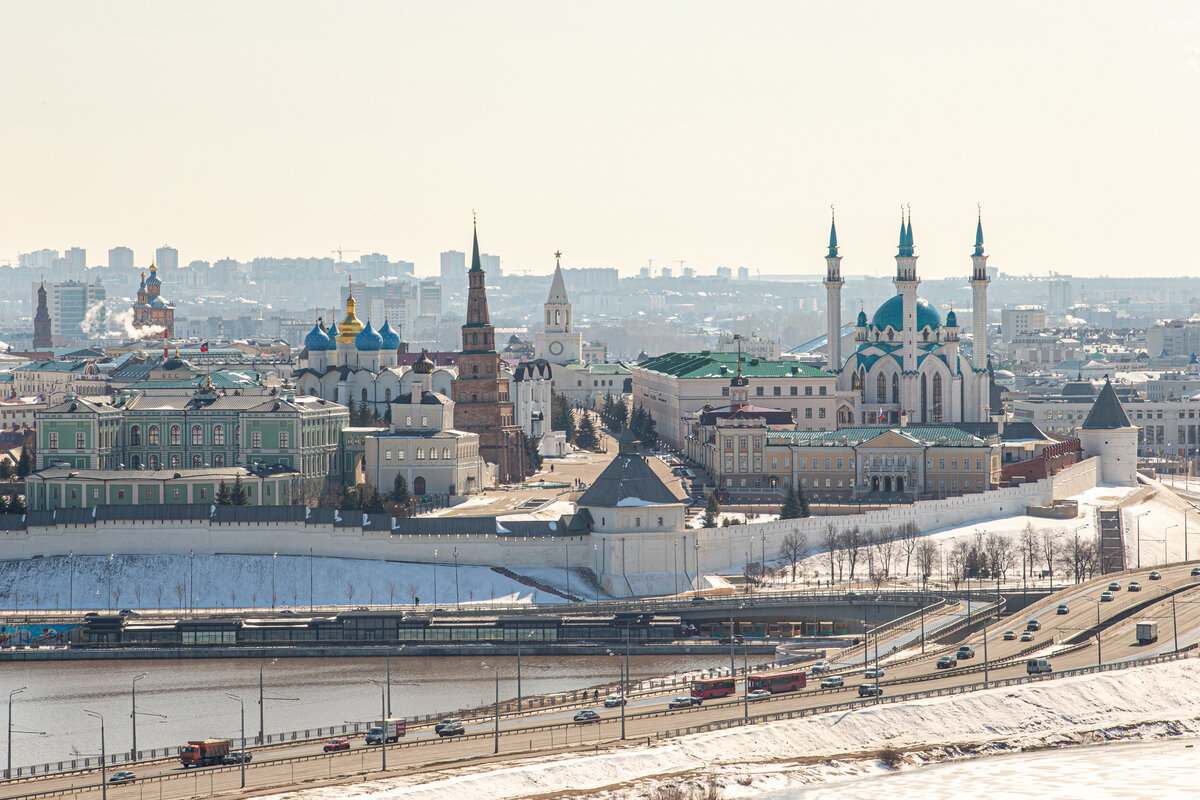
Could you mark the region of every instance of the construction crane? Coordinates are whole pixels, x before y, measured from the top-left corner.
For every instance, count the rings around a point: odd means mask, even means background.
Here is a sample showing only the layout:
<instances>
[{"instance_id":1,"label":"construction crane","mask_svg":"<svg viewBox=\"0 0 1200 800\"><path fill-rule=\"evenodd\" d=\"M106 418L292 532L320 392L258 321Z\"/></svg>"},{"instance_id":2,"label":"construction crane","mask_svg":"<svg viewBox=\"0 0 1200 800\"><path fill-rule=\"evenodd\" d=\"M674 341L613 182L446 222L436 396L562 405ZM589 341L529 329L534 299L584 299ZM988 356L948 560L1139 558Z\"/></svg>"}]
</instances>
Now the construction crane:
<instances>
[{"instance_id":1,"label":"construction crane","mask_svg":"<svg viewBox=\"0 0 1200 800\"><path fill-rule=\"evenodd\" d=\"M343 259L343 253L348 252L352 253L361 251L355 249L344 249L340 247L329 252L336 253L338 257L338 263L345 263Z\"/></svg>"}]
</instances>

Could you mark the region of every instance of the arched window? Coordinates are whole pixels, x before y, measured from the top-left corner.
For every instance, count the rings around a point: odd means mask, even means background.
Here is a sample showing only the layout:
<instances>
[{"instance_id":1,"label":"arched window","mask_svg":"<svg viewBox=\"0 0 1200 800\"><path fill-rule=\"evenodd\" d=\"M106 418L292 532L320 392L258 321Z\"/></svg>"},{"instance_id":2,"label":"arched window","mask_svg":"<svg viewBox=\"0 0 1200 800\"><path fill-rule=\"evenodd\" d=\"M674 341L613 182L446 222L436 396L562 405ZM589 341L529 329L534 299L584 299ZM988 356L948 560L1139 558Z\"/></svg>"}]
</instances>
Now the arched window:
<instances>
[{"instance_id":1,"label":"arched window","mask_svg":"<svg viewBox=\"0 0 1200 800\"><path fill-rule=\"evenodd\" d=\"M222 454L215 454L213 457L213 466L218 468L224 466L224 459Z\"/></svg>"},{"instance_id":2,"label":"arched window","mask_svg":"<svg viewBox=\"0 0 1200 800\"><path fill-rule=\"evenodd\" d=\"M392 398L391 388L387 388L385 391L385 402L390 403Z\"/></svg>"},{"instance_id":3,"label":"arched window","mask_svg":"<svg viewBox=\"0 0 1200 800\"><path fill-rule=\"evenodd\" d=\"M181 461L179 454L172 454L170 458L170 465L172 469L179 469Z\"/></svg>"},{"instance_id":4,"label":"arched window","mask_svg":"<svg viewBox=\"0 0 1200 800\"><path fill-rule=\"evenodd\" d=\"M364 403L368 402L368 394L366 388L361 389L361 401Z\"/></svg>"},{"instance_id":5,"label":"arched window","mask_svg":"<svg viewBox=\"0 0 1200 800\"><path fill-rule=\"evenodd\" d=\"M149 446L156 446L160 444L160 433L158 425L150 425L147 430L147 441Z\"/></svg>"},{"instance_id":6,"label":"arched window","mask_svg":"<svg viewBox=\"0 0 1200 800\"><path fill-rule=\"evenodd\" d=\"M132 469L139 469L141 466L141 458L137 455L133 455L130 462Z\"/></svg>"},{"instance_id":7,"label":"arched window","mask_svg":"<svg viewBox=\"0 0 1200 800\"><path fill-rule=\"evenodd\" d=\"M892 378L892 402L898 404L900 403L900 393L898 373L893 373Z\"/></svg>"},{"instance_id":8,"label":"arched window","mask_svg":"<svg viewBox=\"0 0 1200 800\"><path fill-rule=\"evenodd\" d=\"M202 467L202 459L200 454L194 454L192 458L192 466L194 469L198 469Z\"/></svg>"},{"instance_id":9,"label":"arched window","mask_svg":"<svg viewBox=\"0 0 1200 800\"><path fill-rule=\"evenodd\" d=\"M445 459L449 459L450 457L450 452L449 448L443 448L442 454L442 458Z\"/></svg>"},{"instance_id":10,"label":"arched window","mask_svg":"<svg viewBox=\"0 0 1200 800\"><path fill-rule=\"evenodd\" d=\"M203 438L202 427L199 425L193 425L191 431L191 443L195 446L203 445Z\"/></svg>"},{"instance_id":11,"label":"arched window","mask_svg":"<svg viewBox=\"0 0 1200 800\"><path fill-rule=\"evenodd\" d=\"M478 374L478 366L473 364L472 367L472 376L477 378Z\"/></svg>"},{"instance_id":12,"label":"arched window","mask_svg":"<svg viewBox=\"0 0 1200 800\"><path fill-rule=\"evenodd\" d=\"M222 446L225 444L225 433L223 425L218 424L214 427L213 436L213 445Z\"/></svg>"},{"instance_id":13,"label":"arched window","mask_svg":"<svg viewBox=\"0 0 1200 800\"><path fill-rule=\"evenodd\" d=\"M416 460L424 460L424 452L423 448L418 448L416 452Z\"/></svg>"},{"instance_id":14,"label":"arched window","mask_svg":"<svg viewBox=\"0 0 1200 800\"><path fill-rule=\"evenodd\" d=\"M920 386L921 400L920 404L921 408L921 419L922 423L928 422L928 388L926 376L922 373Z\"/></svg>"},{"instance_id":15,"label":"arched window","mask_svg":"<svg viewBox=\"0 0 1200 800\"><path fill-rule=\"evenodd\" d=\"M935 373L932 382L932 422L942 422L943 414L942 404L943 402L943 385L942 378L940 374Z\"/></svg>"},{"instance_id":16,"label":"arched window","mask_svg":"<svg viewBox=\"0 0 1200 800\"><path fill-rule=\"evenodd\" d=\"M882 372L877 375L877 403L882 404L887 403L887 388L886 377Z\"/></svg>"},{"instance_id":17,"label":"arched window","mask_svg":"<svg viewBox=\"0 0 1200 800\"><path fill-rule=\"evenodd\" d=\"M172 425L169 430L169 442L171 446L181 446L181 426L177 425Z\"/></svg>"},{"instance_id":18,"label":"arched window","mask_svg":"<svg viewBox=\"0 0 1200 800\"><path fill-rule=\"evenodd\" d=\"M141 446L141 431L140 426L136 425L130 427L130 446Z\"/></svg>"},{"instance_id":19,"label":"arched window","mask_svg":"<svg viewBox=\"0 0 1200 800\"><path fill-rule=\"evenodd\" d=\"M437 460L437 450L435 447L431 447L429 451L429 460Z\"/></svg>"},{"instance_id":20,"label":"arched window","mask_svg":"<svg viewBox=\"0 0 1200 800\"><path fill-rule=\"evenodd\" d=\"M159 459L157 455L150 455L148 458L148 466L150 470L155 470L159 469Z\"/></svg>"}]
</instances>

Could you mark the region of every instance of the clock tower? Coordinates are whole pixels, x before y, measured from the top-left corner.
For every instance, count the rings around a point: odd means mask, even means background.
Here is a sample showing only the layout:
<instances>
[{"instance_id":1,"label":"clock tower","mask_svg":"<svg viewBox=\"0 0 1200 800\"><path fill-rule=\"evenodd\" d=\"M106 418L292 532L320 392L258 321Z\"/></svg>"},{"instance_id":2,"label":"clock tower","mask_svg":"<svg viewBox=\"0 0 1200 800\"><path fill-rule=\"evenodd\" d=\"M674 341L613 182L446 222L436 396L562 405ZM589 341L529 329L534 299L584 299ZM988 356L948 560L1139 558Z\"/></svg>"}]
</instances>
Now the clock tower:
<instances>
[{"instance_id":1,"label":"clock tower","mask_svg":"<svg viewBox=\"0 0 1200 800\"><path fill-rule=\"evenodd\" d=\"M544 332L535 333L535 356L555 364L581 363L582 359L582 335L573 329L573 310L566 291L561 265L561 252L555 252L556 266L549 295L544 307Z\"/></svg>"}]
</instances>

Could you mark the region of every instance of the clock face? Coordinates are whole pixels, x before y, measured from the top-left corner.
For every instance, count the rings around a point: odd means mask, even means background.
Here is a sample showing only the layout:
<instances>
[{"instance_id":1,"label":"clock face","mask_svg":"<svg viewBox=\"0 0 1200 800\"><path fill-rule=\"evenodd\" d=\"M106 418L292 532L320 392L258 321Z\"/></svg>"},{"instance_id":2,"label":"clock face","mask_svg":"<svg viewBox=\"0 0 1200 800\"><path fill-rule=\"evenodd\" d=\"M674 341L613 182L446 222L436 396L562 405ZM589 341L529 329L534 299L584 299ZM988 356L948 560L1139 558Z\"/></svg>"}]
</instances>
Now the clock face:
<instances>
[{"instance_id":1,"label":"clock face","mask_svg":"<svg viewBox=\"0 0 1200 800\"><path fill-rule=\"evenodd\" d=\"M554 355L560 355L563 351L563 344L558 341L552 341L548 346L550 353Z\"/></svg>"}]
</instances>

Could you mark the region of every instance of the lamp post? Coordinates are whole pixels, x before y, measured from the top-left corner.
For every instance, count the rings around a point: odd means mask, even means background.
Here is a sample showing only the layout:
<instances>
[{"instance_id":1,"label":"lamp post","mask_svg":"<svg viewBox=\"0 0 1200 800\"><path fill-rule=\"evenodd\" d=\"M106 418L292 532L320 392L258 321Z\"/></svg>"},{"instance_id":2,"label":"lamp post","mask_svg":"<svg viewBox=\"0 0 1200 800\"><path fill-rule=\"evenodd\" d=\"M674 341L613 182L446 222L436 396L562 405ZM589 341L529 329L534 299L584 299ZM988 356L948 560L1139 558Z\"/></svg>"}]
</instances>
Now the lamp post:
<instances>
[{"instance_id":1,"label":"lamp post","mask_svg":"<svg viewBox=\"0 0 1200 800\"><path fill-rule=\"evenodd\" d=\"M1137 553L1136 562L1137 568L1141 568L1140 557L1141 553L1140 540L1140 518L1149 513L1149 511L1145 511L1133 516L1137 524Z\"/></svg>"},{"instance_id":2,"label":"lamp post","mask_svg":"<svg viewBox=\"0 0 1200 800\"><path fill-rule=\"evenodd\" d=\"M309 583L310 605L310 613L314 610L314 602L313 587L314 579L313 556L313 548L310 547L310 556L309 560L310 566L310 579Z\"/></svg>"},{"instance_id":3,"label":"lamp post","mask_svg":"<svg viewBox=\"0 0 1200 800\"><path fill-rule=\"evenodd\" d=\"M1095 604L1097 613L1096 637L1097 645L1097 667L1102 666L1101 626L1101 602L1085 595L1081 595L1081 599L1086 600Z\"/></svg>"},{"instance_id":4,"label":"lamp post","mask_svg":"<svg viewBox=\"0 0 1200 800\"><path fill-rule=\"evenodd\" d=\"M495 697L494 730L494 754L498 754L499 732L499 673L498 668L490 666L485 662L481 663L482 668L493 672L495 677Z\"/></svg>"},{"instance_id":5,"label":"lamp post","mask_svg":"<svg viewBox=\"0 0 1200 800\"><path fill-rule=\"evenodd\" d=\"M694 545L695 556L694 563L695 571L697 572L696 583L696 594L699 594L699 586L701 573L700 560L700 549L699 534L697 533Z\"/></svg>"},{"instance_id":6,"label":"lamp post","mask_svg":"<svg viewBox=\"0 0 1200 800\"><path fill-rule=\"evenodd\" d=\"M188 606L189 613L194 612L194 554L194 550L189 550L189 578L188 601Z\"/></svg>"},{"instance_id":7,"label":"lamp post","mask_svg":"<svg viewBox=\"0 0 1200 800\"><path fill-rule=\"evenodd\" d=\"M109 561L107 595L108 593L108 607L111 611L113 607L112 577L112 573L115 568L114 564L115 560L115 554L110 554Z\"/></svg>"},{"instance_id":8,"label":"lamp post","mask_svg":"<svg viewBox=\"0 0 1200 800\"><path fill-rule=\"evenodd\" d=\"M278 657L267 663L260 665L259 696L260 714L260 728L258 740L259 744L265 744L265 720L264 687L264 671L265 667L277 663Z\"/></svg>"},{"instance_id":9,"label":"lamp post","mask_svg":"<svg viewBox=\"0 0 1200 800\"><path fill-rule=\"evenodd\" d=\"M434 587L433 606L435 611L437 607L438 592L437 591L437 566L438 550L435 548L433 552L434 557L433 568L433 583Z\"/></svg>"},{"instance_id":10,"label":"lamp post","mask_svg":"<svg viewBox=\"0 0 1200 800\"><path fill-rule=\"evenodd\" d=\"M748 722L748 697L750 689L748 679L748 669L747 646L743 640L743 677L744 689L743 693L744 699L744 722Z\"/></svg>"},{"instance_id":11,"label":"lamp post","mask_svg":"<svg viewBox=\"0 0 1200 800\"><path fill-rule=\"evenodd\" d=\"M69 553L69 613L73 613L73 586L74 564L74 558L73 549Z\"/></svg>"},{"instance_id":12,"label":"lamp post","mask_svg":"<svg viewBox=\"0 0 1200 800\"><path fill-rule=\"evenodd\" d=\"M102 800L106 800L107 796L106 757L104 726L104 718L100 713L84 709L86 714L100 720L101 748L101 778Z\"/></svg>"},{"instance_id":13,"label":"lamp post","mask_svg":"<svg viewBox=\"0 0 1200 800\"><path fill-rule=\"evenodd\" d=\"M629 650L630 644L628 624L625 629L625 657L623 669L620 661L618 662L621 676L621 684L620 695L622 700L621 707L621 738L623 741L626 737L626 716L625 711L628 700ZM619 660L620 656L608 649L607 655L617 655Z\"/></svg>"},{"instance_id":14,"label":"lamp post","mask_svg":"<svg viewBox=\"0 0 1200 800\"><path fill-rule=\"evenodd\" d=\"M6 778L11 778L12 774L12 705L14 696L26 691L27 687L22 687L10 692L8 703L8 730L6 742L7 742L7 767L5 775Z\"/></svg>"},{"instance_id":15,"label":"lamp post","mask_svg":"<svg viewBox=\"0 0 1200 800\"><path fill-rule=\"evenodd\" d=\"M678 540L673 540L673 567L675 590L675 595L679 595L679 585L678 580L679 576L678 565Z\"/></svg>"},{"instance_id":16,"label":"lamp post","mask_svg":"<svg viewBox=\"0 0 1200 800\"><path fill-rule=\"evenodd\" d=\"M1164 544L1164 559L1163 563L1164 567L1169 561L1168 548L1168 533L1170 529L1181 527L1177 524L1173 524L1167 526L1164 530L1163 540Z\"/></svg>"},{"instance_id":17,"label":"lamp post","mask_svg":"<svg viewBox=\"0 0 1200 800\"><path fill-rule=\"evenodd\" d=\"M271 575L272 579L271 588L271 608L273 612L276 607L276 564L278 553L273 551L271 566L272 568Z\"/></svg>"},{"instance_id":18,"label":"lamp post","mask_svg":"<svg viewBox=\"0 0 1200 800\"><path fill-rule=\"evenodd\" d=\"M245 725L244 702L242 698L227 692L226 696L238 702L240 706L241 744L241 748L239 761L240 765L240 787L245 789L245 772L246 750Z\"/></svg>"},{"instance_id":19,"label":"lamp post","mask_svg":"<svg viewBox=\"0 0 1200 800\"><path fill-rule=\"evenodd\" d=\"M456 546L453 551L456 597L456 610L460 605L459 581L458 574L458 551Z\"/></svg>"},{"instance_id":20,"label":"lamp post","mask_svg":"<svg viewBox=\"0 0 1200 800\"><path fill-rule=\"evenodd\" d=\"M516 640L517 642L517 692L518 712L522 710L522 686L521 681L522 669L521 650L523 639L529 639L534 635L534 631L530 631L523 637L518 635Z\"/></svg>"},{"instance_id":21,"label":"lamp post","mask_svg":"<svg viewBox=\"0 0 1200 800\"><path fill-rule=\"evenodd\" d=\"M136 698L136 685L137 681L148 676L145 672L134 677L132 681L131 690L131 702L132 742L130 760L132 762L137 760L136 715L137 717Z\"/></svg>"},{"instance_id":22,"label":"lamp post","mask_svg":"<svg viewBox=\"0 0 1200 800\"><path fill-rule=\"evenodd\" d=\"M386 756L386 746L389 732L388 727L387 701L386 697L387 693L387 687L373 679L367 679L369 683L373 684L381 690L381 735L380 739L381 749L381 771L387 771Z\"/></svg>"}]
</instances>

